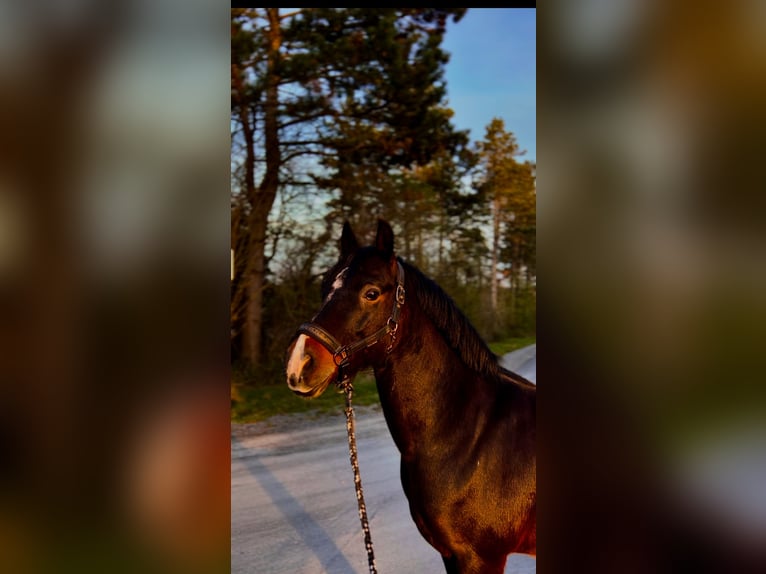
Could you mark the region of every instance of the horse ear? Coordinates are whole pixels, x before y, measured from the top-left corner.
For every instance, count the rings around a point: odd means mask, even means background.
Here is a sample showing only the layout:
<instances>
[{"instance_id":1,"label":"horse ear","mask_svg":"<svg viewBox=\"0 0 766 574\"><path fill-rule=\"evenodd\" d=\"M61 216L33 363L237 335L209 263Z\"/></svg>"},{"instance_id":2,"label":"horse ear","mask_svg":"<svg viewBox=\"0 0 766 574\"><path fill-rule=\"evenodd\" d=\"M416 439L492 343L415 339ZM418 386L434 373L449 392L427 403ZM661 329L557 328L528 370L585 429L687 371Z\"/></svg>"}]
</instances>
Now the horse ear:
<instances>
[{"instance_id":1,"label":"horse ear","mask_svg":"<svg viewBox=\"0 0 766 574\"><path fill-rule=\"evenodd\" d=\"M387 259L392 257L394 252L394 236L391 226L385 221L379 219L375 243L378 251L382 252Z\"/></svg>"},{"instance_id":2,"label":"horse ear","mask_svg":"<svg viewBox=\"0 0 766 574\"><path fill-rule=\"evenodd\" d=\"M354 253L359 247L356 237L347 219L344 223L340 243L340 255L342 259Z\"/></svg>"}]
</instances>

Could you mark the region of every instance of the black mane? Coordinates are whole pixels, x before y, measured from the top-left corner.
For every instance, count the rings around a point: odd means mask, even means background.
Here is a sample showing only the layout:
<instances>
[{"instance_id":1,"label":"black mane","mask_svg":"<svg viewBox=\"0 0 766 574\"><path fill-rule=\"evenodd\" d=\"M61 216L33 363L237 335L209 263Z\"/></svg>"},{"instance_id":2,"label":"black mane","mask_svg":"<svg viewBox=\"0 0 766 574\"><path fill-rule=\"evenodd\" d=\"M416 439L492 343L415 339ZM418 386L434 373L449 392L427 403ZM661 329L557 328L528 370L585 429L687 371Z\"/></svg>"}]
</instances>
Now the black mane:
<instances>
[{"instance_id":1,"label":"black mane","mask_svg":"<svg viewBox=\"0 0 766 574\"><path fill-rule=\"evenodd\" d=\"M436 282L429 278L414 266L399 258L406 272L405 288L408 295L414 293L421 307L448 344L458 355L464 364L481 375L494 380L500 380L502 374L509 373L499 365L498 358L490 349L467 318L459 309L452 299Z\"/></svg>"}]
</instances>

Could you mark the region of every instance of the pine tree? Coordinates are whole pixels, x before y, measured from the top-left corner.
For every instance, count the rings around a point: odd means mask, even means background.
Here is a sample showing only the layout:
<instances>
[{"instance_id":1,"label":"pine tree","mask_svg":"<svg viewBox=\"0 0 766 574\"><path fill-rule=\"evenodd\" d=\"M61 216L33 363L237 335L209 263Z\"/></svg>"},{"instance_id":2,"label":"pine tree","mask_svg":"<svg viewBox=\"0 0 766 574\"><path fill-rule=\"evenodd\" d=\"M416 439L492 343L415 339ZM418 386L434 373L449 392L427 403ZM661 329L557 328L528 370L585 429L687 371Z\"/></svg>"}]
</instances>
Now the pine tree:
<instances>
[{"instance_id":1,"label":"pine tree","mask_svg":"<svg viewBox=\"0 0 766 574\"><path fill-rule=\"evenodd\" d=\"M338 214L357 208L364 209L375 205L373 193L396 193L391 176L401 177L439 154L466 144L467 134L455 131L450 122L451 112L444 107L445 89L442 71L448 55L439 48L449 17L459 21L466 9L307 9L285 13L276 8L232 10L232 106L233 238L238 263L232 289L232 320L242 333L242 357L249 363L258 364L262 354L263 294L266 283L269 216L280 188L295 183L295 163L301 160L310 179L299 182L341 192Z\"/></svg>"},{"instance_id":2,"label":"pine tree","mask_svg":"<svg viewBox=\"0 0 766 574\"><path fill-rule=\"evenodd\" d=\"M516 158L526 153L520 149L513 133L506 131L503 120L495 117L487 127L484 140L477 144L480 168L477 187L490 206L491 222L490 304L493 317L499 317L499 287L502 277L506 277L510 284L511 293L510 304L510 322L514 321L516 295L525 272L528 280L534 269L535 253L535 232L536 196L533 164L529 162L518 162Z\"/></svg>"}]
</instances>

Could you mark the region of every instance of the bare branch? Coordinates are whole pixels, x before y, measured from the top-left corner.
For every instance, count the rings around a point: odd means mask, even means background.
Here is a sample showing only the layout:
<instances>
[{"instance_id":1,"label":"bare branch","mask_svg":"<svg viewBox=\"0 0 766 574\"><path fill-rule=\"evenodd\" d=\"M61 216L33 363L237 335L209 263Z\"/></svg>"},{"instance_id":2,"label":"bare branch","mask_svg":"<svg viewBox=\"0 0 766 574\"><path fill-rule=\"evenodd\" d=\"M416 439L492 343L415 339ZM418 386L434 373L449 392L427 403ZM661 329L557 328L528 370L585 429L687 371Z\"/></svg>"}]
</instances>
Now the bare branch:
<instances>
[{"instance_id":1,"label":"bare branch","mask_svg":"<svg viewBox=\"0 0 766 574\"><path fill-rule=\"evenodd\" d=\"M292 17L293 17L302 13L306 10L310 10L310 8L302 8L295 11L284 14L280 14L279 18L282 20Z\"/></svg>"}]
</instances>

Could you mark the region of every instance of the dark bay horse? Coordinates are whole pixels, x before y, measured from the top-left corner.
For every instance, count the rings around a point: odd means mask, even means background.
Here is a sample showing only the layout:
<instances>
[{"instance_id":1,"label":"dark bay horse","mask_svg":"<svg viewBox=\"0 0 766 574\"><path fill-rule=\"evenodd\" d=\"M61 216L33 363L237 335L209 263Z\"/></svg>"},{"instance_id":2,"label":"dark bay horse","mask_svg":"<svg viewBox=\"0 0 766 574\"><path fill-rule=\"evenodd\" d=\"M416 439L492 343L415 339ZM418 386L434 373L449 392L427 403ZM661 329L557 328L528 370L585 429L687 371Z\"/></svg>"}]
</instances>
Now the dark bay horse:
<instances>
[{"instance_id":1,"label":"dark bay horse","mask_svg":"<svg viewBox=\"0 0 766 574\"><path fill-rule=\"evenodd\" d=\"M385 221L379 221L375 245L360 248L348 222L343 227L339 260L325 276L322 287L323 306L311 322L302 325L288 350L287 382L290 389L301 396L316 397L341 376L352 377L361 369L372 366L387 425L401 454L401 479L414 521L424 538L442 555L448 573L502 573L509 552L536 554L536 386L517 375L500 367L495 356L446 293L419 270L395 256L393 231Z\"/></svg>"}]
</instances>

